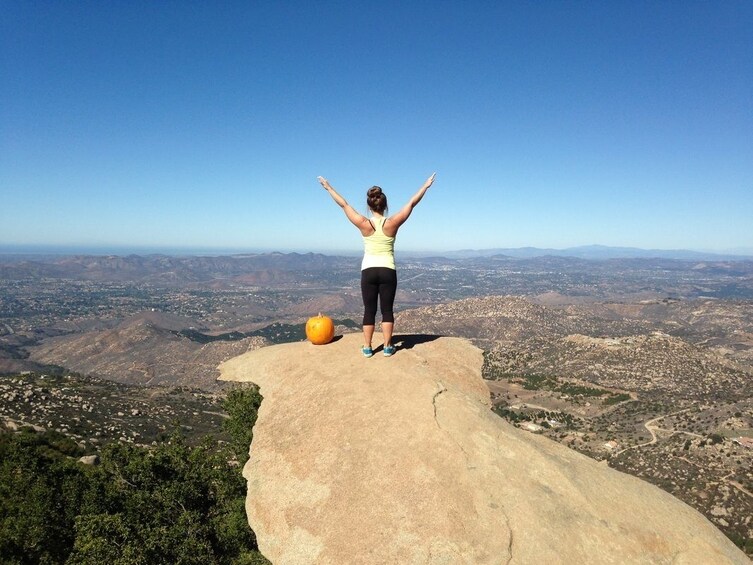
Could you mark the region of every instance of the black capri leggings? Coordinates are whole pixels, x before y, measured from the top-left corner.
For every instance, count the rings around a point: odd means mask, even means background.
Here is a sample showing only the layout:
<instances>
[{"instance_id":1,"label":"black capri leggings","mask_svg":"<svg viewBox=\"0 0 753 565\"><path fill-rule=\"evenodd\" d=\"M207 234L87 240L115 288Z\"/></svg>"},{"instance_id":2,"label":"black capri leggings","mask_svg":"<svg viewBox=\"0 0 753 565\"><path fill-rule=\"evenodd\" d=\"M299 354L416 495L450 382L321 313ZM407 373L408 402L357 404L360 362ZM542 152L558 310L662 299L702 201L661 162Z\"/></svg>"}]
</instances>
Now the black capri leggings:
<instances>
[{"instance_id":1,"label":"black capri leggings","mask_svg":"<svg viewBox=\"0 0 753 565\"><path fill-rule=\"evenodd\" d=\"M394 322L393 307L396 292L397 282L396 270L384 267L371 267L361 271L361 286L364 308L363 325L375 325L375 321L378 298L383 322Z\"/></svg>"}]
</instances>

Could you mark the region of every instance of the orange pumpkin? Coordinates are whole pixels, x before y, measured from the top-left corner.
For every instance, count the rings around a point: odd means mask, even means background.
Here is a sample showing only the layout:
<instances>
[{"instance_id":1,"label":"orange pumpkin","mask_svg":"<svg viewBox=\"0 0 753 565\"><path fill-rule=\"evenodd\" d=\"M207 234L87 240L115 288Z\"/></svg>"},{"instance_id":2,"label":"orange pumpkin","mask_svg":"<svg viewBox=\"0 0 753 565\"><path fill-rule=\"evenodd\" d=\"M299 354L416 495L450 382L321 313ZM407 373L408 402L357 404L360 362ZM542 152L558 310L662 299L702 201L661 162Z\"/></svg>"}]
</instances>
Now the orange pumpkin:
<instances>
[{"instance_id":1,"label":"orange pumpkin","mask_svg":"<svg viewBox=\"0 0 753 565\"><path fill-rule=\"evenodd\" d=\"M334 324L332 319L319 313L319 315L309 319L306 324L306 335L309 341L316 345L322 345L331 342L334 337Z\"/></svg>"}]
</instances>

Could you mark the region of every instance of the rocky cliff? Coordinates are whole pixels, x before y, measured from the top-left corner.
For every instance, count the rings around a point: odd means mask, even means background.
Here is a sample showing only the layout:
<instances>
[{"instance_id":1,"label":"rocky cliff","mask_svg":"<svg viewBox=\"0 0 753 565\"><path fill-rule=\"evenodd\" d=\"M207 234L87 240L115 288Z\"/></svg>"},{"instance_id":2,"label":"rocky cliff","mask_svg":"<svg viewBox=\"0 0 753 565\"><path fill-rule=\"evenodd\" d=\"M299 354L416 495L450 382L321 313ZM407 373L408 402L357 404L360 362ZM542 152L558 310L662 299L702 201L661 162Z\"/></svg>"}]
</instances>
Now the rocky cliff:
<instances>
[{"instance_id":1,"label":"rocky cliff","mask_svg":"<svg viewBox=\"0 0 753 565\"><path fill-rule=\"evenodd\" d=\"M464 339L407 335L394 358L384 358L379 350L371 360L360 356L360 334L349 334L326 346L297 343L263 348L232 359L221 366L222 380L257 382L264 397L254 432L251 456L243 472L248 481L247 513L262 552L275 564L305 564L399 563L403 564L604 563L699 564L749 563L747 557L698 512L652 485L613 470L549 440L514 428L490 412L489 392L480 376L481 352Z\"/></svg>"}]
</instances>

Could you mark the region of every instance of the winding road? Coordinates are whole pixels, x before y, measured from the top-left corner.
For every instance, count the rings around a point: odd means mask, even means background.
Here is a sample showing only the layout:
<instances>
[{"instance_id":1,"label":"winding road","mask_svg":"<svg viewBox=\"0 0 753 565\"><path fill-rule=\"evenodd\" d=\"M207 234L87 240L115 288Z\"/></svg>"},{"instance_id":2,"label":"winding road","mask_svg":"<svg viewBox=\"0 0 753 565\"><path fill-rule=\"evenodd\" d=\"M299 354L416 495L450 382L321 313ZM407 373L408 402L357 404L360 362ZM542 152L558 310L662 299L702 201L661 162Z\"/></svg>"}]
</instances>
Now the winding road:
<instances>
[{"instance_id":1,"label":"winding road","mask_svg":"<svg viewBox=\"0 0 753 565\"><path fill-rule=\"evenodd\" d=\"M651 435L651 440L643 443L627 447L613 454L617 456L631 449L643 447L654 444L658 441L656 431L663 431L670 432L670 436L679 433L685 434L700 438L705 437L694 433L678 430L667 430L654 426L653 424L667 417L672 416L691 410L694 407L690 407L678 411L653 418L645 422L644 426Z\"/></svg>"}]
</instances>

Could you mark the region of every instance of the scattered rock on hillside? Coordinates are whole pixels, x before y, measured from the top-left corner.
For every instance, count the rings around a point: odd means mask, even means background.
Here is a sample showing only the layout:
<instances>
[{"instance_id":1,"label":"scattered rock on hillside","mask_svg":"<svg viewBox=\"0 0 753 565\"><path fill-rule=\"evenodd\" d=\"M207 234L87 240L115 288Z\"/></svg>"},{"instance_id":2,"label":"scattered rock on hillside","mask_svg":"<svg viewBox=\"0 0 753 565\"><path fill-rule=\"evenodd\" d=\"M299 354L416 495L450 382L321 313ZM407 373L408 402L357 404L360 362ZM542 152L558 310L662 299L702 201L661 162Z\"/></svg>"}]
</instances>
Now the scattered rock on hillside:
<instances>
[{"instance_id":1,"label":"scattered rock on hillside","mask_svg":"<svg viewBox=\"0 0 753 565\"><path fill-rule=\"evenodd\" d=\"M90 465L94 465L99 464L99 456L97 455L90 455L86 456L82 456L77 460L83 464Z\"/></svg>"}]
</instances>

